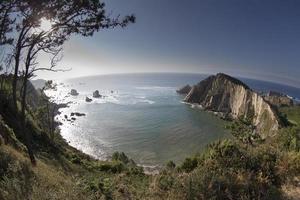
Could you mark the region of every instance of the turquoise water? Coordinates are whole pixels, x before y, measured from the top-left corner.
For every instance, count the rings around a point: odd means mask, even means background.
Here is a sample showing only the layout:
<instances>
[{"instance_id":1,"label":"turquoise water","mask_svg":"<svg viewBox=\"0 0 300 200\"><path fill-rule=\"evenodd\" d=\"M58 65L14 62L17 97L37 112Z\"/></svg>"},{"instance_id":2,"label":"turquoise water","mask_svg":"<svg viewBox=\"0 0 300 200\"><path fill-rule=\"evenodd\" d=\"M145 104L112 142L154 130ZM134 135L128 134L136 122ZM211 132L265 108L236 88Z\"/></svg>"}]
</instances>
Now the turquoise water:
<instances>
[{"instance_id":1,"label":"turquoise water","mask_svg":"<svg viewBox=\"0 0 300 200\"><path fill-rule=\"evenodd\" d=\"M60 126L62 136L73 146L89 154L101 159L107 159L115 151L123 151L141 165L150 166L160 166L170 160L177 162L181 162L184 158L200 151L209 143L216 140L224 137L228 137L228 133L224 128L225 122L210 113L205 112L182 103L183 96L177 94L176 89L188 83L195 84L208 75L174 74L128 74L126 75L111 75L92 77L88 77L63 81L58 87L57 91L48 91L55 101L60 103L71 102L68 108L61 109L62 114L57 118L64 124ZM95 99L90 103L85 102L85 96L92 98L92 91L99 90L101 94L107 96L102 99ZM70 115L71 112L79 112L87 114L83 117L79 117L73 122L67 121L63 115ZM79 96L70 96L68 94L72 88L79 92Z\"/></svg>"}]
</instances>

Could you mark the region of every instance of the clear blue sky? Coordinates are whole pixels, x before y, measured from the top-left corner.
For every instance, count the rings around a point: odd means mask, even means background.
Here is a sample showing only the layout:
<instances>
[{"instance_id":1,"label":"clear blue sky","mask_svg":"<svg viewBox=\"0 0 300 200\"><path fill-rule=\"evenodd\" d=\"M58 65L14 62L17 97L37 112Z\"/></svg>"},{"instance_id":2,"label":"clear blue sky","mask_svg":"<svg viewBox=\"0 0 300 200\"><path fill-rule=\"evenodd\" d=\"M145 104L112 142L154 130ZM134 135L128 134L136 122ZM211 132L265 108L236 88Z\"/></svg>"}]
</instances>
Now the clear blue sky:
<instances>
[{"instance_id":1,"label":"clear blue sky","mask_svg":"<svg viewBox=\"0 0 300 200\"><path fill-rule=\"evenodd\" d=\"M233 75L280 82L300 87L300 0L188 0L184 1L174 0L107 0L107 9L113 16L134 13L137 18L137 22L124 29L118 29L103 31L96 34L91 38L74 38L65 45L64 58L60 65L62 67L72 67L72 71L67 73L51 74L39 74L45 78L61 78L99 74L116 73L147 72L178 72L211 73L224 72Z\"/></svg>"}]
</instances>

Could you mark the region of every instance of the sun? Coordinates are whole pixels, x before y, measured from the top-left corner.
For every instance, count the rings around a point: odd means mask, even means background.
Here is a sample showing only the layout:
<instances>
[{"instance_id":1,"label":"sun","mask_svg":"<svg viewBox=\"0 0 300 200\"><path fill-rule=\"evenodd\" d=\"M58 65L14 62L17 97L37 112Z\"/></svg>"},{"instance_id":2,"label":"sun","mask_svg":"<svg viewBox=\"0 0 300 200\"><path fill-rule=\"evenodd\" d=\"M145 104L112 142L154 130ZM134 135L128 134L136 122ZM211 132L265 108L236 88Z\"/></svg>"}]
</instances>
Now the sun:
<instances>
[{"instance_id":1,"label":"sun","mask_svg":"<svg viewBox=\"0 0 300 200\"><path fill-rule=\"evenodd\" d=\"M44 18L42 18L41 21L40 28L39 26L40 31L46 31L46 32L50 30L52 27L51 21Z\"/></svg>"}]
</instances>

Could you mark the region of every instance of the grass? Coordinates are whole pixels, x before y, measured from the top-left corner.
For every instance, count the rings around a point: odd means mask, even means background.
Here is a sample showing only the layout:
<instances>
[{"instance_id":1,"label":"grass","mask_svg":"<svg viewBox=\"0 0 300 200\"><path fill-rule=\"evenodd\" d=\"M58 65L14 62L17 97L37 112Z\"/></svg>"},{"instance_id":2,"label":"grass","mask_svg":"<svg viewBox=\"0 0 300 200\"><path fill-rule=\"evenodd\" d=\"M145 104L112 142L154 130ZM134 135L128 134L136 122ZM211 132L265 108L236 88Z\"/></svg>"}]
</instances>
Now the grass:
<instances>
[{"instance_id":1,"label":"grass","mask_svg":"<svg viewBox=\"0 0 300 200\"><path fill-rule=\"evenodd\" d=\"M300 106L298 105L299 106L286 107L282 107L278 110L285 115L286 115L286 116L290 123L296 125L300 126Z\"/></svg>"}]
</instances>

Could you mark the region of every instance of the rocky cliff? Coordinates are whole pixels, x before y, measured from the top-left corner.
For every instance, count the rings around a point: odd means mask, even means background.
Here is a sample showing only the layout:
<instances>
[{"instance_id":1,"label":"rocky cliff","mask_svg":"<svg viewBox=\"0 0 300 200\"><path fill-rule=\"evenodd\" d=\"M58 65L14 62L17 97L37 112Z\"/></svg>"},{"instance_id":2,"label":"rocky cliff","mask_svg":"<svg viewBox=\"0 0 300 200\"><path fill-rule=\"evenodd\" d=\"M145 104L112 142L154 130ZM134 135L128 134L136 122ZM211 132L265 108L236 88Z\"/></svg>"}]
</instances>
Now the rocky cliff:
<instances>
[{"instance_id":1,"label":"rocky cliff","mask_svg":"<svg viewBox=\"0 0 300 200\"><path fill-rule=\"evenodd\" d=\"M176 91L177 93L181 94L185 94L185 95L189 93L191 89L191 86L189 85L187 85L183 87Z\"/></svg>"},{"instance_id":2,"label":"rocky cliff","mask_svg":"<svg viewBox=\"0 0 300 200\"><path fill-rule=\"evenodd\" d=\"M269 103L274 106L278 107L289 106L293 106L294 104L293 99L289 97L288 96L277 92L272 91L271 90L268 94L263 96L264 99Z\"/></svg>"},{"instance_id":3,"label":"rocky cliff","mask_svg":"<svg viewBox=\"0 0 300 200\"><path fill-rule=\"evenodd\" d=\"M253 91L245 84L237 79L221 73L216 75L211 76L192 87L188 94L184 99L184 101L189 103L200 104L204 109L209 110L214 112L218 112L225 116L229 118L235 119L242 118L249 118L263 138L269 135L273 135L278 130L280 123L276 112L270 105L267 101L257 93Z\"/></svg>"}]
</instances>

